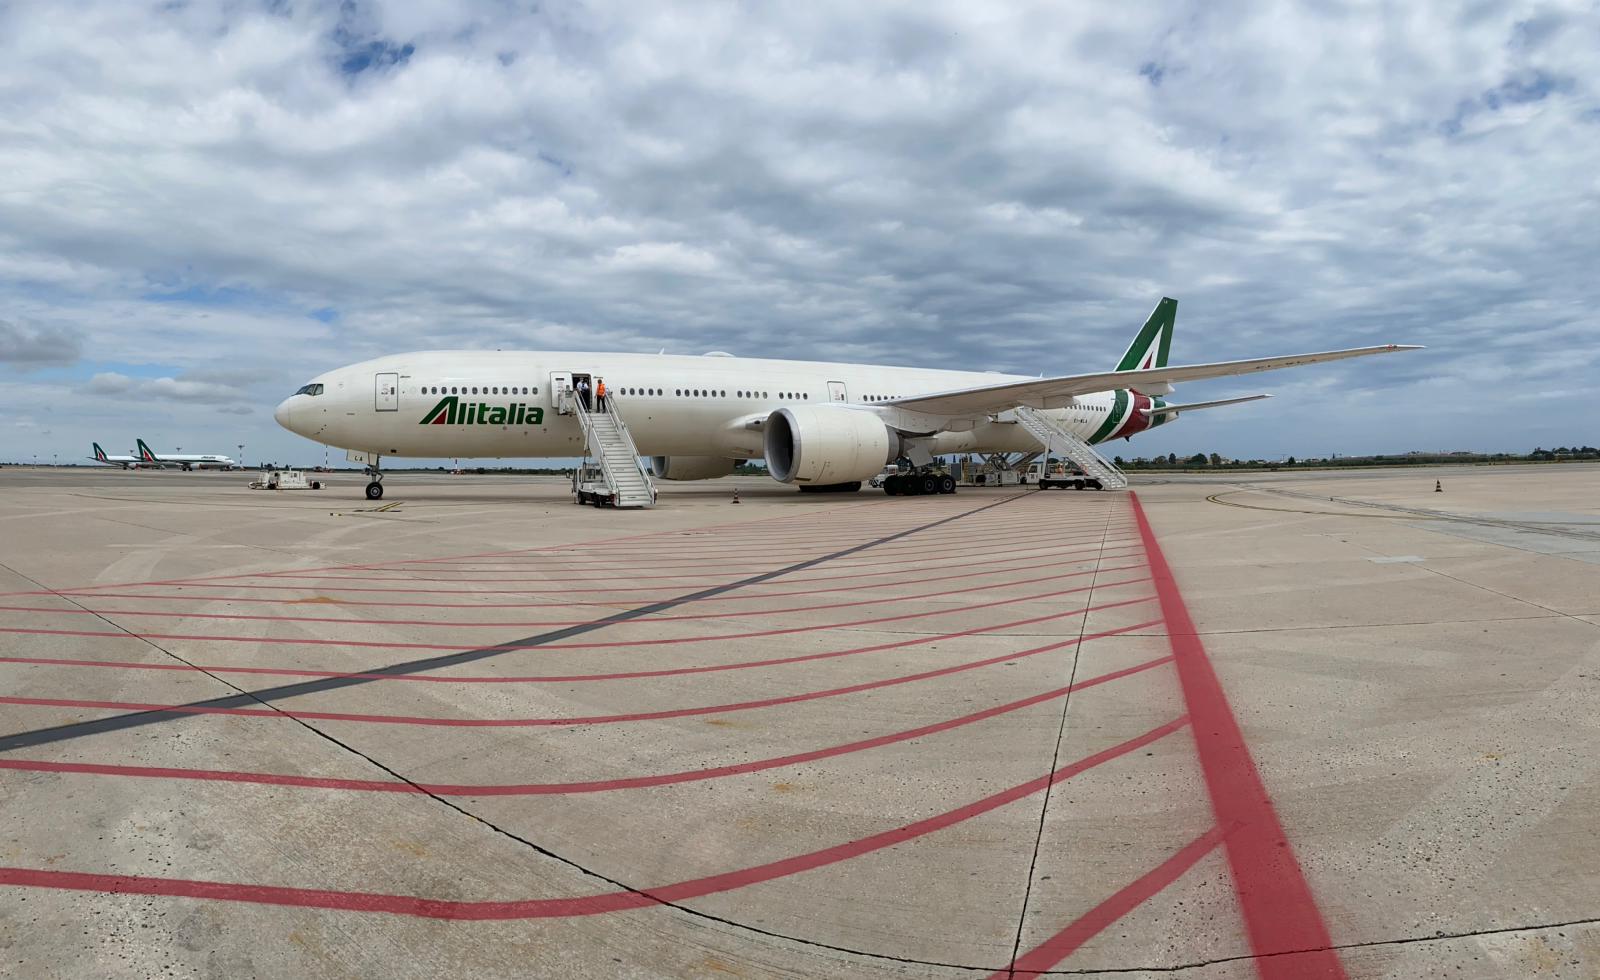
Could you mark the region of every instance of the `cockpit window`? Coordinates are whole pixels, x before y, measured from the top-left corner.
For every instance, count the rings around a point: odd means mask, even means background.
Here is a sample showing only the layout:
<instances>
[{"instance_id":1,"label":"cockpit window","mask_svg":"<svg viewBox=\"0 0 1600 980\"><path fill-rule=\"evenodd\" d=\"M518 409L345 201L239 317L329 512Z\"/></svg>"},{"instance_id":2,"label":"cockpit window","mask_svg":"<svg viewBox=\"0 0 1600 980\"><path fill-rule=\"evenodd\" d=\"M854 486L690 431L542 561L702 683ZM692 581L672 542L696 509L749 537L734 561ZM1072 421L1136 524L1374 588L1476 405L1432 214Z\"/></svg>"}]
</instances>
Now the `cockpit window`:
<instances>
[{"instance_id":1,"label":"cockpit window","mask_svg":"<svg viewBox=\"0 0 1600 980\"><path fill-rule=\"evenodd\" d=\"M324 384L320 383L311 383L303 386L294 393L298 395L302 394L314 396L324 393Z\"/></svg>"}]
</instances>

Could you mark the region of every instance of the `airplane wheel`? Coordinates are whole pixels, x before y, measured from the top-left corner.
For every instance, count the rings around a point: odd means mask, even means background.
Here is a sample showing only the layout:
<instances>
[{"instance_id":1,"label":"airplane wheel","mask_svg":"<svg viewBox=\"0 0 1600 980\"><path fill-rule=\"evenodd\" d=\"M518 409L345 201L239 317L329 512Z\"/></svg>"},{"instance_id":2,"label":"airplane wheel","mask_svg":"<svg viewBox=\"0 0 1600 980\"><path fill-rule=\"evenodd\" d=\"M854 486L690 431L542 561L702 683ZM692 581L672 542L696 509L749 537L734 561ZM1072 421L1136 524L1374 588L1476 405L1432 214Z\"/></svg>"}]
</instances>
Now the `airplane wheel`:
<instances>
[{"instance_id":1,"label":"airplane wheel","mask_svg":"<svg viewBox=\"0 0 1600 980\"><path fill-rule=\"evenodd\" d=\"M934 494L939 492L939 482L938 478L931 476L922 477L920 484L920 491L924 494Z\"/></svg>"},{"instance_id":2,"label":"airplane wheel","mask_svg":"<svg viewBox=\"0 0 1600 980\"><path fill-rule=\"evenodd\" d=\"M900 495L903 482L903 478L897 475L891 475L884 481L883 488L887 495Z\"/></svg>"},{"instance_id":3,"label":"airplane wheel","mask_svg":"<svg viewBox=\"0 0 1600 980\"><path fill-rule=\"evenodd\" d=\"M956 482L953 476L945 475L940 480L940 485L939 492L943 494L953 494L956 490Z\"/></svg>"},{"instance_id":4,"label":"airplane wheel","mask_svg":"<svg viewBox=\"0 0 1600 980\"><path fill-rule=\"evenodd\" d=\"M381 483L375 481L370 483L366 487L365 492L367 499L374 500L382 499L383 493L383 487Z\"/></svg>"}]
</instances>

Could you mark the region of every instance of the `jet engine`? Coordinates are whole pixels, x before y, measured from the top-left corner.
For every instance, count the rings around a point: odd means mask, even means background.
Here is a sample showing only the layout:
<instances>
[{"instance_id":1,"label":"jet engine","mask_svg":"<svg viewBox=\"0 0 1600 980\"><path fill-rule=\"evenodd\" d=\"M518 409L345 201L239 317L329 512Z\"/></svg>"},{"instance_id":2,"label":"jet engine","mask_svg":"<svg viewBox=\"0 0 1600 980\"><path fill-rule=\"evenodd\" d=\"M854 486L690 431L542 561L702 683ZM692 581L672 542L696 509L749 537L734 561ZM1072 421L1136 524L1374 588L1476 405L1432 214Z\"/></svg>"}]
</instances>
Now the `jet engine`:
<instances>
[{"instance_id":1,"label":"jet engine","mask_svg":"<svg viewBox=\"0 0 1600 980\"><path fill-rule=\"evenodd\" d=\"M654 456L649 458L652 474L658 479L673 481L688 481L718 478L731 474L740 461L731 458L711 456Z\"/></svg>"},{"instance_id":2,"label":"jet engine","mask_svg":"<svg viewBox=\"0 0 1600 980\"><path fill-rule=\"evenodd\" d=\"M808 485L835 485L867 480L879 473L886 463L900 456L900 437L872 413L839 406L787 406L772 413L766 422L764 454L770 476L781 482Z\"/></svg>"}]
</instances>

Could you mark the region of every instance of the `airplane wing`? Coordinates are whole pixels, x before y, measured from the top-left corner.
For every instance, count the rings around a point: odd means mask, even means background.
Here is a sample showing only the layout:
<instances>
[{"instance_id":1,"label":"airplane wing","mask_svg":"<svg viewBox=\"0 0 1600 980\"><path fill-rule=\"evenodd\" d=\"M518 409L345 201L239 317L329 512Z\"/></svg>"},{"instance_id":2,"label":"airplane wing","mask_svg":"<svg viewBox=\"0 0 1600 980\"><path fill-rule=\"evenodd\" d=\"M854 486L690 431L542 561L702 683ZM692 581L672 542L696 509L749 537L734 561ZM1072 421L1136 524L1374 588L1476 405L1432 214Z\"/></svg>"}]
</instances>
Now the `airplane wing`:
<instances>
[{"instance_id":1,"label":"airplane wing","mask_svg":"<svg viewBox=\"0 0 1600 980\"><path fill-rule=\"evenodd\" d=\"M1306 354L1126 371L1111 371L990 385L898 399L887 403L913 411L937 415L970 416L994 414L1021 405L1043 408L1066 407L1075 396L1120 388L1133 388L1246 374L1384 353L1421 349L1418 345L1389 345Z\"/></svg>"},{"instance_id":2,"label":"airplane wing","mask_svg":"<svg viewBox=\"0 0 1600 980\"><path fill-rule=\"evenodd\" d=\"M1144 414L1153 416L1239 404L1273 397L1269 394L1259 394L1209 401L1179 404L1170 404L1144 409Z\"/></svg>"}]
</instances>

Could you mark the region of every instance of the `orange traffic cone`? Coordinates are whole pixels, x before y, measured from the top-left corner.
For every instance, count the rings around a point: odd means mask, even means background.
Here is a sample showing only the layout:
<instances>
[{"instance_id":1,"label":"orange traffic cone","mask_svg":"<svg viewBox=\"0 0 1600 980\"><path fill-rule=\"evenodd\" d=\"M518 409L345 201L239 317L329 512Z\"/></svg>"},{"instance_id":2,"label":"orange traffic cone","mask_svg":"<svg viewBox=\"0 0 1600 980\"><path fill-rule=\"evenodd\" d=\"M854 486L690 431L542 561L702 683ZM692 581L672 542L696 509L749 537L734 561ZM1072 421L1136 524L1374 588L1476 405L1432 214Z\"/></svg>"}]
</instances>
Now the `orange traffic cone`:
<instances>
[{"instance_id":1,"label":"orange traffic cone","mask_svg":"<svg viewBox=\"0 0 1600 980\"><path fill-rule=\"evenodd\" d=\"M736 505L740 503L739 494L739 490L736 486L733 490L733 496L732 503Z\"/></svg>"},{"instance_id":2,"label":"orange traffic cone","mask_svg":"<svg viewBox=\"0 0 1600 980\"><path fill-rule=\"evenodd\" d=\"M1442 492L1442 484L1440 480L1436 480L1435 492Z\"/></svg>"}]
</instances>

